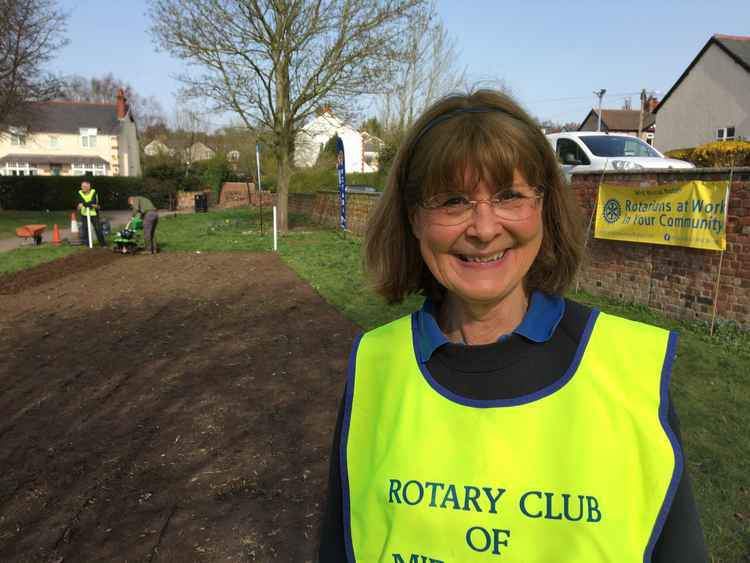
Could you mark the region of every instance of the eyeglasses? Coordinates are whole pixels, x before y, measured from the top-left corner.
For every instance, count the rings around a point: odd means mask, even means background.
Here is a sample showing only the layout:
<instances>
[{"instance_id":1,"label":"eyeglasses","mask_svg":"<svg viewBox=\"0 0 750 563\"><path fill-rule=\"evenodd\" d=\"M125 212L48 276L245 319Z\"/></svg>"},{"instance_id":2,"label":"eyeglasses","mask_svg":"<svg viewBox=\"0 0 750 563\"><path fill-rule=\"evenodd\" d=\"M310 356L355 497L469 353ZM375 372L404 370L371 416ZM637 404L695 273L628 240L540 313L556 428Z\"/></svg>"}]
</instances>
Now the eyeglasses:
<instances>
[{"instance_id":1,"label":"eyeglasses","mask_svg":"<svg viewBox=\"0 0 750 563\"><path fill-rule=\"evenodd\" d=\"M466 193L456 192L447 192L434 195L422 202L421 206L428 212L431 219L437 223L450 226L466 222L470 219L475 208L480 203L487 203L493 211L497 218L507 221L518 221L528 219L536 209L538 200L543 200L542 187L514 186L513 187L499 191L488 199L470 200ZM531 190L535 195L525 195L518 190Z\"/></svg>"}]
</instances>

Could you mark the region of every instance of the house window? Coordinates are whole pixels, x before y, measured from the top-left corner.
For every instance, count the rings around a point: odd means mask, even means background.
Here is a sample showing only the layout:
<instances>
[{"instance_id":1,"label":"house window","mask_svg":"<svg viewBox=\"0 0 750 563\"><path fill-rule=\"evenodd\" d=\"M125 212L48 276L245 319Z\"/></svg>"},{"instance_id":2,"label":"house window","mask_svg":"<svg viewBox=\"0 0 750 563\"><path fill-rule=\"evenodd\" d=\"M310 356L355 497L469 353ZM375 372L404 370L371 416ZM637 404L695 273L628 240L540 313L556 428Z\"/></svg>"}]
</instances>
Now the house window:
<instances>
[{"instance_id":1,"label":"house window","mask_svg":"<svg viewBox=\"0 0 750 563\"><path fill-rule=\"evenodd\" d=\"M9 131L11 138L11 145L16 146L26 146L26 130L23 128L11 127Z\"/></svg>"},{"instance_id":2,"label":"house window","mask_svg":"<svg viewBox=\"0 0 750 563\"><path fill-rule=\"evenodd\" d=\"M735 126L723 128L718 128L716 137L717 141L721 141L734 140L735 138Z\"/></svg>"},{"instance_id":3,"label":"house window","mask_svg":"<svg viewBox=\"0 0 750 563\"><path fill-rule=\"evenodd\" d=\"M86 148L95 148L96 144L97 128L80 128L81 147Z\"/></svg>"},{"instance_id":4,"label":"house window","mask_svg":"<svg viewBox=\"0 0 750 563\"><path fill-rule=\"evenodd\" d=\"M106 164L90 164L79 162L75 162L72 165L71 175L84 175L88 174L97 176L98 175L106 175Z\"/></svg>"},{"instance_id":5,"label":"house window","mask_svg":"<svg viewBox=\"0 0 750 563\"><path fill-rule=\"evenodd\" d=\"M56 149L60 148L60 138L56 136L53 136L49 137L49 148L52 149Z\"/></svg>"},{"instance_id":6,"label":"house window","mask_svg":"<svg viewBox=\"0 0 750 563\"><path fill-rule=\"evenodd\" d=\"M36 168L32 166L27 162L12 161L5 164L4 168L0 168L0 174L7 176L32 176L38 174L38 172Z\"/></svg>"}]
</instances>

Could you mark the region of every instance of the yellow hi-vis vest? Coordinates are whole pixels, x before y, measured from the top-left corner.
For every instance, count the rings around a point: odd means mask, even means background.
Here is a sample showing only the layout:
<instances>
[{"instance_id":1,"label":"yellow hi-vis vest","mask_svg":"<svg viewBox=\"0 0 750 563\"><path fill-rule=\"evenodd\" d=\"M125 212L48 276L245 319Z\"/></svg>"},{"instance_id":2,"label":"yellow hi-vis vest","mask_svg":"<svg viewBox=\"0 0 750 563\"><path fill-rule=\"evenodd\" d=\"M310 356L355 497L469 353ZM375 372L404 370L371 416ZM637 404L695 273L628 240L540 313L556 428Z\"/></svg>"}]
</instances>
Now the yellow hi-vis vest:
<instances>
[{"instance_id":1,"label":"yellow hi-vis vest","mask_svg":"<svg viewBox=\"0 0 750 563\"><path fill-rule=\"evenodd\" d=\"M84 203L88 204L92 202L96 196L96 192L95 189L91 188L88 193L84 193L81 189L78 193L82 199ZM97 212L95 208L81 207L81 214L84 216L96 216Z\"/></svg>"},{"instance_id":2,"label":"yellow hi-vis vest","mask_svg":"<svg viewBox=\"0 0 750 563\"><path fill-rule=\"evenodd\" d=\"M342 431L341 465L344 500L344 524L348 561L403 563L642 563L650 560L682 473L682 453L667 420L667 388L677 337L662 329L595 312L591 315L572 365L560 380L536 393L508 400L471 400L457 396L441 386L416 359L412 316L403 318L365 334L352 351Z\"/></svg>"}]
</instances>

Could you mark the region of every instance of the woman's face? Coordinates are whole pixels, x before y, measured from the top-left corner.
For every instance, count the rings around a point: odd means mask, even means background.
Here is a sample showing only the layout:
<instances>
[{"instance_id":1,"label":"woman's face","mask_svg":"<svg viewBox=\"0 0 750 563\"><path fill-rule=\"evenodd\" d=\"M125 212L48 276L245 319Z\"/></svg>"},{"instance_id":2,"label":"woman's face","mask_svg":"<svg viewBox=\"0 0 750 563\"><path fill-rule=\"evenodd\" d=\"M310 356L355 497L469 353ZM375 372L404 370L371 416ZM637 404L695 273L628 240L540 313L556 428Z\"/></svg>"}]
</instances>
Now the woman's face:
<instances>
[{"instance_id":1,"label":"woman's face","mask_svg":"<svg viewBox=\"0 0 750 563\"><path fill-rule=\"evenodd\" d=\"M413 231L419 241L422 257L435 278L452 296L469 305L491 306L507 300L522 302L525 298L523 280L539 252L543 235L541 200L527 200L532 210L525 219L511 221L499 218L488 203L478 203L466 222L453 226L447 226L436 221L432 211L419 207L414 218ZM499 189L481 179L469 195L471 200L489 200ZM521 173L515 170L513 181L514 189L521 195L534 196L535 193Z\"/></svg>"}]
</instances>

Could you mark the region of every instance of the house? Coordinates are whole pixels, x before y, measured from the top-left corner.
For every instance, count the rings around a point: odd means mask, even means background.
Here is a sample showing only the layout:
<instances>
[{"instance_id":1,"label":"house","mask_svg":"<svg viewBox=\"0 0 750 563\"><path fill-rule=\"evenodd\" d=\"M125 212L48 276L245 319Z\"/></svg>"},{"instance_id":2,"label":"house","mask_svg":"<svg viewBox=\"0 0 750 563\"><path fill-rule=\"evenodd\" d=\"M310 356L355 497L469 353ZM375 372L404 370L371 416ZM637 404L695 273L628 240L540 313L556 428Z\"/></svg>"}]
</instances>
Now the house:
<instances>
[{"instance_id":1,"label":"house","mask_svg":"<svg viewBox=\"0 0 750 563\"><path fill-rule=\"evenodd\" d=\"M185 157L188 163L206 160L209 160L215 156L216 152L211 148L201 142L195 142L185 150Z\"/></svg>"},{"instance_id":2,"label":"house","mask_svg":"<svg viewBox=\"0 0 750 563\"><path fill-rule=\"evenodd\" d=\"M385 144L383 140L362 130L362 159L365 165L367 165L375 171L379 169L379 157L383 147Z\"/></svg>"},{"instance_id":3,"label":"house","mask_svg":"<svg viewBox=\"0 0 750 563\"><path fill-rule=\"evenodd\" d=\"M174 156L175 150L169 147L158 139L156 139L148 143L144 148L144 153L149 156L154 156L163 155Z\"/></svg>"},{"instance_id":4,"label":"house","mask_svg":"<svg viewBox=\"0 0 750 563\"><path fill-rule=\"evenodd\" d=\"M710 142L750 137L750 36L733 36L716 34L712 36L667 93L656 108L658 130L655 141L656 147L663 151L684 148L692 148Z\"/></svg>"},{"instance_id":5,"label":"house","mask_svg":"<svg viewBox=\"0 0 750 563\"><path fill-rule=\"evenodd\" d=\"M136 125L123 91L119 90L114 104L85 103L60 100L33 104L24 123L11 123L9 129L9 134L0 136L0 175L76 175L141 176L141 167Z\"/></svg>"},{"instance_id":6,"label":"house","mask_svg":"<svg viewBox=\"0 0 750 563\"><path fill-rule=\"evenodd\" d=\"M659 101L651 96L646 102L642 118L640 110L622 109L601 109L601 132L617 133L638 136L639 124L641 122L641 133L640 138L650 144L653 143L655 128L655 117L652 111ZM599 110L592 109L578 127L578 131L598 131Z\"/></svg>"},{"instance_id":7,"label":"house","mask_svg":"<svg viewBox=\"0 0 750 563\"><path fill-rule=\"evenodd\" d=\"M342 139L344 145L346 173L377 172L377 164L366 163L365 152L365 142L361 133L345 123L331 113L330 109L325 108L311 121L305 125L296 137L294 162L297 167L311 167L315 165L321 152L329 140L336 135ZM378 160L371 156L370 162ZM369 148L374 148L376 144L371 144Z\"/></svg>"}]
</instances>

